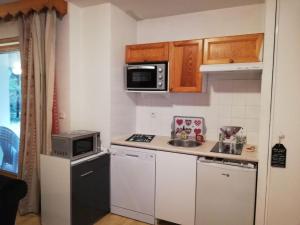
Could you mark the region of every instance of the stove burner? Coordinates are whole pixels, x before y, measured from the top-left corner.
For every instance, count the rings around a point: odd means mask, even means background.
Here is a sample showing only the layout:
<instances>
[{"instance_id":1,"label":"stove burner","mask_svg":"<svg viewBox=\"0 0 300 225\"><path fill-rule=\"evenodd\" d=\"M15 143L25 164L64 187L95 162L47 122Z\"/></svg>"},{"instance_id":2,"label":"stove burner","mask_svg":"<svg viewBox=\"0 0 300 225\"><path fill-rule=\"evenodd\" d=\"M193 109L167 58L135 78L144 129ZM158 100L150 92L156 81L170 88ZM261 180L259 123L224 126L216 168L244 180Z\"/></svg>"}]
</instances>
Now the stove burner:
<instances>
[{"instance_id":1,"label":"stove burner","mask_svg":"<svg viewBox=\"0 0 300 225\"><path fill-rule=\"evenodd\" d=\"M230 144L225 143L221 143L220 142L216 143L216 144L211 151L211 152L227 154L240 155L241 155L243 147L243 145L236 145L236 148L234 149L231 148Z\"/></svg>"},{"instance_id":2,"label":"stove burner","mask_svg":"<svg viewBox=\"0 0 300 225\"><path fill-rule=\"evenodd\" d=\"M155 136L156 135L152 135L138 134L133 134L132 136L127 139L126 140L126 141L135 142L144 142L148 143L152 141Z\"/></svg>"}]
</instances>

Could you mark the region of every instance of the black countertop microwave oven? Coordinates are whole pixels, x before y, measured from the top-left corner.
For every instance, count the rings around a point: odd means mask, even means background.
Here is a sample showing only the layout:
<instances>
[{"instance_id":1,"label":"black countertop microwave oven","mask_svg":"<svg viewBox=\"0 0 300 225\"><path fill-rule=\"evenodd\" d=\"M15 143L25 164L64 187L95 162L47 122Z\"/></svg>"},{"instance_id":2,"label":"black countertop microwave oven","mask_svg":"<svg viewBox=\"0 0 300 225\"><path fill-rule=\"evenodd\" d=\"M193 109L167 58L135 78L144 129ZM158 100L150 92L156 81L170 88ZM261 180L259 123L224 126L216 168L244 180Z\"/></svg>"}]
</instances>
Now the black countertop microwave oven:
<instances>
[{"instance_id":1,"label":"black countertop microwave oven","mask_svg":"<svg viewBox=\"0 0 300 225\"><path fill-rule=\"evenodd\" d=\"M101 151L101 147L100 132L80 130L81 131L73 131L71 132L52 135L52 155L54 155L72 160L76 160L81 158L95 154Z\"/></svg>"},{"instance_id":2,"label":"black countertop microwave oven","mask_svg":"<svg viewBox=\"0 0 300 225\"><path fill-rule=\"evenodd\" d=\"M160 62L158 63L135 63L126 65L125 74L125 84L126 90L131 91L168 91L168 62Z\"/></svg>"}]
</instances>

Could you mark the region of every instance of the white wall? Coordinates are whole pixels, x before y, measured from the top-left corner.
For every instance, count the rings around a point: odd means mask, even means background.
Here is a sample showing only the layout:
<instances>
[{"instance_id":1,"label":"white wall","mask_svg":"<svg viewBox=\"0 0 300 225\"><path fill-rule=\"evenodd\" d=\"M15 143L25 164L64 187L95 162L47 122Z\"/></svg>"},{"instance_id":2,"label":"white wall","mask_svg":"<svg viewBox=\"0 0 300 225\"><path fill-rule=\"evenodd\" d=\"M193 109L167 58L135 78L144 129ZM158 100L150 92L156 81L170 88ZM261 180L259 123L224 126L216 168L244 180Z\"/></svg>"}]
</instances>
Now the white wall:
<instances>
[{"instance_id":1,"label":"white wall","mask_svg":"<svg viewBox=\"0 0 300 225\"><path fill-rule=\"evenodd\" d=\"M127 43L136 43L136 21L114 6L110 3L81 8L69 2L69 14L59 24L58 28L60 32L58 37L57 66L59 92L58 93L60 115L65 114L65 118L61 119L62 131L83 129L100 131L103 147L110 147L111 135L117 135L134 132L135 128L135 105L134 101L135 97L127 95L123 89L124 45ZM124 115L128 115L125 121L123 118Z\"/></svg>"},{"instance_id":2,"label":"white wall","mask_svg":"<svg viewBox=\"0 0 300 225\"><path fill-rule=\"evenodd\" d=\"M156 42L160 41L181 40L204 38L209 37L242 34L261 32L264 32L264 4L258 4L256 5L244 6L240 7L221 9L181 15L144 20L138 22L138 31L137 35L138 43Z\"/></svg>"},{"instance_id":3,"label":"white wall","mask_svg":"<svg viewBox=\"0 0 300 225\"><path fill-rule=\"evenodd\" d=\"M61 132L65 132L80 126L81 122L80 115L81 115L82 93L80 80L82 79L81 72L81 65L82 67L81 58L81 9L73 4L68 4L68 14L61 20L57 20L57 24L56 69L58 104L60 116L60 124Z\"/></svg>"},{"instance_id":4,"label":"white wall","mask_svg":"<svg viewBox=\"0 0 300 225\"><path fill-rule=\"evenodd\" d=\"M111 131L112 138L113 137L130 134L135 132L136 126L136 102L136 95L131 93L126 93L124 90L124 81L125 49L125 45L130 44L136 43L137 23L134 19L130 17L124 12L118 8L111 4L111 72L110 76L111 76Z\"/></svg>"},{"instance_id":5,"label":"white wall","mask_svg":"<svg viewBox=\"0 0 300 225\"><path fill-rule=\"evenodd\" d=\"M70 27L70 20L69 18L73 16L73 10L71 9L72 5L69 9L69 13L65 16L64 16L62 20L57 20L57 28L56 51L56 78L57 90L58 104L59 112L65 115L60 115L60 119L59 123L61 132L70 130L70 56L70 47L69 43L70 33L71 28Z\"/></svg>"},{"instance_id":6,"label":"white wall","mask_svg":"<svg viewBox=\"0 0 300 225\"><path fill-rule=\"evenodd\" d=\"M259 130L260 94L260 77L254 76L255 78L239 74L234 76L228 77L228 75L218 76L209 76L208 83L208 92L203 94L172 94L163 96L159 95L149 94L138 95L137 106L137 132L160 134L170 136L172 118L174 115L197 116L204 116L206 120L207 130L207 138L213 140L218 139L218 127L225 125L240 125L246 128L249 143L258 144ZM175 16L144 20L138 22L138 43L191 39L218 36L264 32L264 4L230 8Z\"/></svg>"},{"instance_id":7,"label":"white wall","mask_svg":"<svg viewBox=\"0 0 300 225\"><path fill-rule=\"evenodd\" d=\"M59 58L63 60L57 62L58 68L69 67L60 70L62 74L58 74L59 80L59 111L67 116L61 122L63 130L75 130L79 129L96 130L101 132L102 142L106 147L110 141L110 91L110 23L110 17L109 4L99 5L85 8L81 8L69 3L69 14L60 25L60 30L67 30L59 34L58 40L63 44L69 46L58 50ZM69 59L63 59L63 57L69 57Z\"/></svg>"},{"instance_id":8,"label":"white wall","mask_svg":"<svg viewBox=\"0 0 300 225\"><path fill-rule=\"evenodd\" d=\"M78 125L71 126L75 129L82 129L97 130L101 131L102 142L106 146L108 146L110 142L110 122L111 118L110 113L110 104L111 100L110 91L110 46L111 42L110 25L111 21L110 14L110 4L105 4L84 8L81 11L80 50L80 62L81 66L79 75L80 79L79 93L72 95L72 104L76 104L76 98L79 97L82 103L77 105L79 114L76 117L71 120Z\"/></svg>"},{"instance_id":9,"label":"white wall","mask_svg":"<svg viewBox=\"0 0 300 225\"><path fill-rule=\"evenodd\" d=\"M278 0L278 23L276 40L275 61L274 70L273 89L272 93L273 97L272 114L271 133L270 148L274 146L278 141L280 135L286 135L282 142L287 150L287 155L286 168L278 168L270 167L267 209L267 225L296 225L300 224L300 216L299 212L300 206L300 153L299 142L300 122L299 118L300 112L300 107L299 100L300 92L299 85L300 81L299 70L300 72L299 56L300 46L299 42L300 38L300 28L299 24L300 18L300 0Z\"/></svg>"}]
</instances>

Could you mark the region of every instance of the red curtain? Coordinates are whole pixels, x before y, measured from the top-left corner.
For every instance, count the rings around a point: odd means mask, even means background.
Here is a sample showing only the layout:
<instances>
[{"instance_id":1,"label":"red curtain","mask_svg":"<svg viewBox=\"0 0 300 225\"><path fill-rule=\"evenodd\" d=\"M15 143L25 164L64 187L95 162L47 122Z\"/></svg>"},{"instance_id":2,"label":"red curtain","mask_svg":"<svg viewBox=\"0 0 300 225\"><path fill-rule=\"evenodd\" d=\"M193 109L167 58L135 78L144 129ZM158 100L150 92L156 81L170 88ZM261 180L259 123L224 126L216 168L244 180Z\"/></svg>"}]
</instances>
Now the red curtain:
<instances>
[{"instance_id":1,"label":"red curtain","mask_svg":"<svg viewBox=\"0 0 300 225\"><path fill-rule=\"evenodd\" d=\"M58 134L60 132L59 121L59 113L58 106L57 91L57 87L56 80L55 78L54 92L53 97L53 101L52 118L52 134Z\"/></svg>"}]
</instances>

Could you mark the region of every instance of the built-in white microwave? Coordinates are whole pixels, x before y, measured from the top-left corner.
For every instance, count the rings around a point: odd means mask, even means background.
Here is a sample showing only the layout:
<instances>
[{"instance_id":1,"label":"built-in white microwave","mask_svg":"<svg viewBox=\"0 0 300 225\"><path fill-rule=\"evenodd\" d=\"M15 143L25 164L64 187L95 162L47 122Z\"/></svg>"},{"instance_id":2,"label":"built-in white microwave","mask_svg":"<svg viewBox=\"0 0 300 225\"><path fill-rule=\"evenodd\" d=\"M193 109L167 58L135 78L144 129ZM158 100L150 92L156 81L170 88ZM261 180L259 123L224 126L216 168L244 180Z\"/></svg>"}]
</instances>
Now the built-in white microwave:
<instances>
[{"instance_id":1,"label":"built-in white microwave","mask_svg":"<svg viewBox=\"0 0 300 225\"><path fill-rule=\"evenodd\" d=\"M168 91L168 62L160 62L158 63L141 63L127 64L125 72L125 86L128 91Z\"/></svg>"},{"instance_id":2,"label":"built-in white microwave","mask_svg":"<svg viewBox=\"0 0 300 225\"><path fill-rule=\"evenodd\" d=\"M52 135L52 155L61 156L59 157L67 158L71 160L74 160L95 154L101 151L101 147L100 132L89 131L85 131L79 130L81 131L73 131L71 132Z\"/></svg>"}]
</instances>

